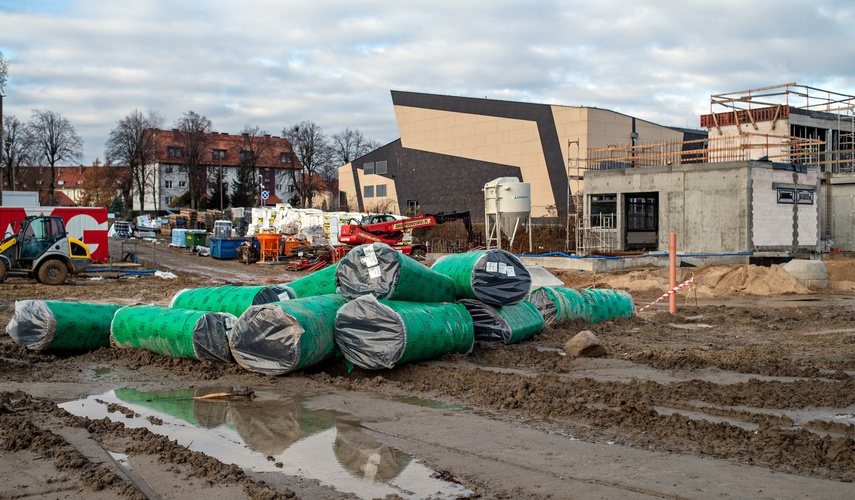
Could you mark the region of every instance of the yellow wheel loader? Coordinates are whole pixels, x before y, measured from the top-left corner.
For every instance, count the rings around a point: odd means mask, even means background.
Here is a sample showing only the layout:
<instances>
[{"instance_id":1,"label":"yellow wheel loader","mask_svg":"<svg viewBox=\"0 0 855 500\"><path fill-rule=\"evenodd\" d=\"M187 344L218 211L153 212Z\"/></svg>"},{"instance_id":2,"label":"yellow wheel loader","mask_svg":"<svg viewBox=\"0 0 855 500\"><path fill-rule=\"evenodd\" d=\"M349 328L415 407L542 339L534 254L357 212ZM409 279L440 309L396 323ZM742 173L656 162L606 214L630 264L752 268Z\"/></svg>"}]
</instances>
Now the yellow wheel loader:
<instances>
[{"instance_id":1,"label":"yellow wheel loader","mask_svg":"<svg viewBox=\"0 0 855 500\"><path fill-rule=\"evenodd\" d=\"M44 284L59 285L65 282L69 274L77 274L84 271L92 262L88 247L81 241L68 236L62 217L41 215L27 217L18 224L17 234L7 234L0 243L0 282L4 282L8 275L17 275L33 278Z\"/></svg>"}]
</instances>

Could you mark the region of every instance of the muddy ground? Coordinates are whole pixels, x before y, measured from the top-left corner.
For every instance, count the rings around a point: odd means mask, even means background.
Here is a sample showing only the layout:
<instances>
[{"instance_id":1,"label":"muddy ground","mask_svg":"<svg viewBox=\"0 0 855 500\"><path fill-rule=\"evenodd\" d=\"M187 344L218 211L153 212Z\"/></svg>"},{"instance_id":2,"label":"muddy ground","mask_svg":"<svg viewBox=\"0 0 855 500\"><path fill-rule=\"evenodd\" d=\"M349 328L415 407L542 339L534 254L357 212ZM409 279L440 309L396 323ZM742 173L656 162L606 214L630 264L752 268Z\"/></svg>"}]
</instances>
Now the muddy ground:
<instances>
[{"instance_id":1,"label":"muddy ground","mask_svg":"<svg viewBox=\"0 0 855 500\"><path fill-rule=\"evenodd\" d=\"M681 280L694 271L697 288L680 292L678 314L668 314L666 300L633 317L594 324L570 322L550 326L531 340L511 347L478 342L470 356L454 355L379 372L351 371L335 359L305 371L277 377L258 375L234 365L167 358L142 351L106 349L81 354L31 353L4 335L0 343L0 475L0 498L320 498L423 497L431 495L403 487L384 493L343 487L301 472L281 451L296 439L266 423L263 434L244 438L244 446L276 466L269 470L246 466L235 451L235 460L159 434L158 416L148 416L148 429L125 424L136 420L132 406L100 401L108 418L74 415L72 401L114 390L161 391L190 389L194 394L249 389L259 396L254 400L217 402L240 433L239 409L269 415L273 422L301 420L306 434L306 415L334 415L337 459L355 462L354 474L375 483L394 483L401 469L388 466L406 454L455 487L433 495L481 498L783 498L852 498L855 489L855 261L844 258L828 261L829 288L798 288L777 268L709 265L681 271ZM184 249L142 243L111 250L117 263L130 251L139 262L175 274L175 278L97 273L55 288L13 277L0 286L0 325L9 322L16 300L33 298L122 304L151 303L166 305L179 289L222 284L284 283L299 276L280 265L248 265L196 256ZM649 304L667 288L667 274L657 269L638 269L607 275L555 272L568 286L628 289L639 307ZM593 331L609 351L603 358L574 358L562 354L563 343L583 329ZM361 450L368 448L375 466L368 476Z\"/></svg>"}]
</instances>

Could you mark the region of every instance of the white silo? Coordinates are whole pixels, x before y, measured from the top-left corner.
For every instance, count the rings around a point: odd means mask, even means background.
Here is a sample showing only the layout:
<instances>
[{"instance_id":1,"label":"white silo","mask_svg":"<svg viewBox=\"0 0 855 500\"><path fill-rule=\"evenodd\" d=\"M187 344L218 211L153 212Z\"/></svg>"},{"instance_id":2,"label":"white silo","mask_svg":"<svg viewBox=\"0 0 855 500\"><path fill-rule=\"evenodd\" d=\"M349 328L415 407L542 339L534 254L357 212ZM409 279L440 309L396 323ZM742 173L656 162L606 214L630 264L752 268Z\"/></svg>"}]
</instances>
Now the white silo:
<instances>
[{"instance_id":1,"label":"white silo","mask_svg":"<svg viewBox=\"0 0 855 500\"><path fill-rule=\"evenodd\" d=\"M512 245L521 221L530 223L531 199L531 194L530 184L521 182L515 177L500 177L485 184L483 189L485 198L485 219L487 239L487 247L490 248L493 238L495 238L497 247L501 249L501 236L503 232L509 236L509 245ZM531 231L529 231L529 240L531 252Z\"/></svg>"}]
</instances>

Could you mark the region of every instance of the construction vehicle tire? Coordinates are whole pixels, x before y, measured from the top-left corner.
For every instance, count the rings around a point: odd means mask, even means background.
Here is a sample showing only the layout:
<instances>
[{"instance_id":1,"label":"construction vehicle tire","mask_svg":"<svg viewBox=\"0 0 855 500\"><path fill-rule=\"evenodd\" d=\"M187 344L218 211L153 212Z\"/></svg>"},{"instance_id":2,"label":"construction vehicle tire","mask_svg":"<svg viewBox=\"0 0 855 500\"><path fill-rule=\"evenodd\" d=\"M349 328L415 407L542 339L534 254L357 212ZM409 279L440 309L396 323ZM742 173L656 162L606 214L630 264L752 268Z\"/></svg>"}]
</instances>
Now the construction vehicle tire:
<instances>
[{"instance_id":1,"label":"construction vehicle tire","mask_svg":"<svg viewBox=\"0 0 855 500\"><path fill-rule=\"evenodd\" d=\"M4 283L8 275L8 269L4 261L0 259L0 283Z\"/></svg>"},{"instance_id":2,"label":"construction vehicle tire","mask_svg":"<svg viewBox=\"0 0 855 500\"><path fill-rule=\"evenodd\" d=\"M43 263L38 270L38 279L41 283L49 285L60 285L64 283L68 275L68 269L64 263L57 259L52 259Z\"/></svg>"},{"instance_id":3,"label":"construction vehicle tire","mask_svg":"<svg viewBox=\"0 0 855 500\"><path fill-rule=\"evenodd\" d=\"M413 249L413 250L410 255L410 257L418 261L424 261L426 258L427 253L424 249L418 248L417 249Z\"/></svg>"}]
</instances>

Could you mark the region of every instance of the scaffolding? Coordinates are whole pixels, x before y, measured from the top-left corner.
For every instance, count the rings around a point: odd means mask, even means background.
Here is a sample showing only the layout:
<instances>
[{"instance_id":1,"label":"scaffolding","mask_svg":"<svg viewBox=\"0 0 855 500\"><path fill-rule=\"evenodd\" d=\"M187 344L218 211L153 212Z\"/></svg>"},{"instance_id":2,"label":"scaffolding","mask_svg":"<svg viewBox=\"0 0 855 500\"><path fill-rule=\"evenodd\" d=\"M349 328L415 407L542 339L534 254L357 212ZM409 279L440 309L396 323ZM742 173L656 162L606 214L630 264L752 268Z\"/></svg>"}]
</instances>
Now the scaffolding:
<instances>
[{"instance_id":1,"label":"scaffolding","mask_svg":"<svg viewBox=\"0 0 855 500\"><path fill-rule=\"evenodd\" d=\"M587 256L593 254L599 254L615 252L618 248L617 244L618 240L616 225L616 214L601 214L597 215L571 215L574 220L575 233L576 255Z\"/></svg>"}]
</instances>

